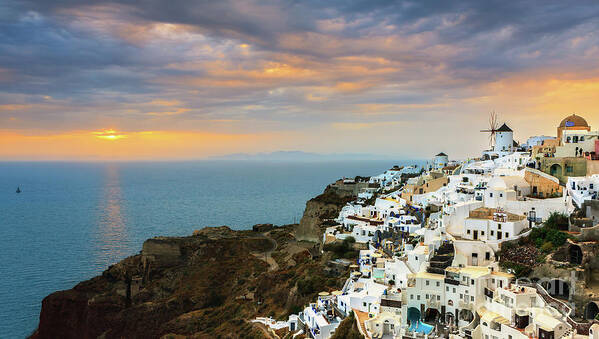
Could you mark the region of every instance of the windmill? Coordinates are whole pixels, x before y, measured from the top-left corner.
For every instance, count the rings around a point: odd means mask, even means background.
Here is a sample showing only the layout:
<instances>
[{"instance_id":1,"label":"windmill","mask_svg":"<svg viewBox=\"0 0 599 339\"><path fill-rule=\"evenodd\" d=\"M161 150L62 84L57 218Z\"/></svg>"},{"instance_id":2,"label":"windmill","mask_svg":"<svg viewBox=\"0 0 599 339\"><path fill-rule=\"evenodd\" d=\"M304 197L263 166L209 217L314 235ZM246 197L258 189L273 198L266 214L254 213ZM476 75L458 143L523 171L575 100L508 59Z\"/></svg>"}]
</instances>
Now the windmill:
<instances>
[{"instance_id":1,"label":"windmill","mask_svg":"<svg viewBox=\"0 0 599 339\"><path fill-rule=\"evenodd\" d=\"M490 113L489 122L489 129L485 130L481 130L481 132L486 133L490 133L489 139L489 143L491 147L493 147L495 143L495 137L496 133L498 130L499 126L497 114L494 111Z\"/></svg>"}]
</instances>

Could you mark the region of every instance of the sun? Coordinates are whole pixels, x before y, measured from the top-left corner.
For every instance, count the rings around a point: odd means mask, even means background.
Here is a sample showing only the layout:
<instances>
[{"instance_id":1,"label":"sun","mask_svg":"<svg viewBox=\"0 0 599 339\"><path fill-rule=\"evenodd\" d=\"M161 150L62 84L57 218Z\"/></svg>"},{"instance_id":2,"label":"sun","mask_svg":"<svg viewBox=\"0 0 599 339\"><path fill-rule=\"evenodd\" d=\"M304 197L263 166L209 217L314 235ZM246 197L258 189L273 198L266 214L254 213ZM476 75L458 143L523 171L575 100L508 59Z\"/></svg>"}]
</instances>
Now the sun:
<instances>
[{"instance_id":1,"label":"sun","mask_svg":"<svg viewBox=\"0 0 599 339\"><path fill-rule=\"evenodd\" d=\"M103 131L93 132L94 135L98 138L106 140L116 140L120 139L125 138L128 136L124 134L113 129L109 129Z\"/></svg>"}]
</instances>

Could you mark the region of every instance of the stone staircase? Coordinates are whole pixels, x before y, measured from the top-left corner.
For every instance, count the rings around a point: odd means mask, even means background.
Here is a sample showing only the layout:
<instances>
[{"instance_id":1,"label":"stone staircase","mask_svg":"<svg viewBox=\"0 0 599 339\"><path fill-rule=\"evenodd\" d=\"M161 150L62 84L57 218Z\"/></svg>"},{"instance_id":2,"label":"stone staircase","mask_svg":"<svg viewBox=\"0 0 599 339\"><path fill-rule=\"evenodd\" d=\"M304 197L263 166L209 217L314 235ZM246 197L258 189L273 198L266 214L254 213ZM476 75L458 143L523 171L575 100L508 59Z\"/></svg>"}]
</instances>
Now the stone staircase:
<instances>
[{"instance_id":1,"label":"stone staircase","mask_svg":"<svg viewBox=\"0 0 599 339\"><path fill-rule=\"evenodd\" d=\"M454 256L454 247L452 243L447 242L440 246L440 247L435 254L431 259L427 268L428 273L440 274L444 274L447 267L451 266Z\"/></svg>"}]
</instances>

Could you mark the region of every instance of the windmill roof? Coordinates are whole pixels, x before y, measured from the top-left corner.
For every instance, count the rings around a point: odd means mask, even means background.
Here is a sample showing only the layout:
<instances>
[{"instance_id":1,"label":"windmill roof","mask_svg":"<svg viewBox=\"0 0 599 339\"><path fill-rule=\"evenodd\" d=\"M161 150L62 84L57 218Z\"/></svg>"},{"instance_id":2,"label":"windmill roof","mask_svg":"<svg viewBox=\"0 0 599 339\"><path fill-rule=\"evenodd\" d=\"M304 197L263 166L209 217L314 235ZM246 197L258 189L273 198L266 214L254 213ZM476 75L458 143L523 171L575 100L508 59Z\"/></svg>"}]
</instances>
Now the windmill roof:
<instances>
[{"instance_id":1,"label":"windmill roof","mask_svg":"<svg viewBox=\"0 0 599 339\"><path fill-rule=\"evenodd\" d=\"M448 156L443 152L440 153L435 156Z\"/></svg>"},{"instance_id":2,"label":"windmill roof","mask_svg":"<svg viewBox=\"0 0 599 339\"><path fill-rule=\"evenodd\" d=\"M513 130L504 123L500 128L495 131L502 132L513 132Z\"/></svg>"}]
</instances>

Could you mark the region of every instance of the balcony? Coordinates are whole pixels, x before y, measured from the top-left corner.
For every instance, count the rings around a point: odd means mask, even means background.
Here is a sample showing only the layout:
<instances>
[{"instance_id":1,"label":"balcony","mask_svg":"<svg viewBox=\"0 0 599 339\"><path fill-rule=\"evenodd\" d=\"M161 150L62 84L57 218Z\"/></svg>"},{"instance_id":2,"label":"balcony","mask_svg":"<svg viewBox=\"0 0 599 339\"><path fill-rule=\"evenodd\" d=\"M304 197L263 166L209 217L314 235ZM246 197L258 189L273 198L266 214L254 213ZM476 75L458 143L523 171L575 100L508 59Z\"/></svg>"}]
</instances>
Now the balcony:
<instances>
[{"instance_id":1,"label":"balcony","mask_svg":"<svg viewBox=\"0 0 599 339\"><path fill-rule=\"evenodd\" d=\"M446 284L455 285L460 285L460 282L457 280L451 278L447 278L447 276L444 280L444 281Z\"/></svg>"}]
</instances>

